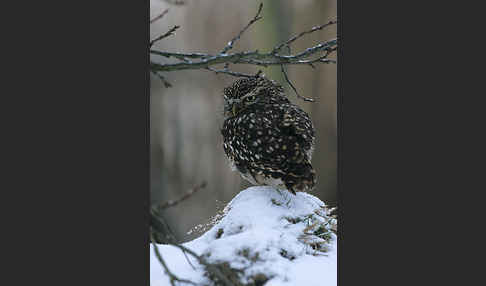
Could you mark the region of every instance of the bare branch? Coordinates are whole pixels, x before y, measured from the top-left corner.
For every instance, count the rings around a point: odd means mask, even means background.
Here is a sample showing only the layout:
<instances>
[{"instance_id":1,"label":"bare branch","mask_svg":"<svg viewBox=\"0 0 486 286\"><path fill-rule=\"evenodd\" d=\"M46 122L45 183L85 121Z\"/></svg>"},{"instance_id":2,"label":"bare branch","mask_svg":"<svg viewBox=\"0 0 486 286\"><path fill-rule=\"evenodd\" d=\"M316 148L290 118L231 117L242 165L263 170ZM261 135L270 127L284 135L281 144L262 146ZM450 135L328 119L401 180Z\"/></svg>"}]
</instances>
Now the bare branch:
<instances>
[{"instance_id":1,"label":"bare branch","mask_svg":"<svg viewBox=\"0 0 486 286\"><path fill-rule=\"evenodd\" d=\"M161 215L156 212L156 210L152 209L150 211L150 230L154 237L157 242L160 243L166 244L167 243L177 243L177 241L169 226L161 216Z\"/></svg>"},{"instance_id":2,"label":"bare branch","mask_svg":"<svg viewBox=\"0 0 486 286\"><path fill-rule=\"evenodd\" d=\"M153 244L156 257L163 266L169 276L172 285L174 285L173 281L177 281L196 285L191 281L178 278L175 274L171 273L161 255L156 245L157 241L155 233L159 239L162 239L162 243L166 243L178 248L182 251L190 265L195 268L187 257L186 253L187 253L196 258L200 264L205 266L205 270L214 277L216 277L226 286L235 286L222 272L217 265L212 264L207 261L201 256L198 255L193 251L185 247L178 243L174 235L165 221L157 212L157 208L150 208L151 222L151 232L150 237L152 245Z\"/></svg>"},{"instance_id":3,"label":"bare branch","mask_svg":"<svg viewBox=\"0 0 486 286\"><path fill-rule=\"evenodd\" d=\"M151 215L151 226L150 230L151 236L155 242L174 244L177 244L177 240L175 236L169 226L165 221L161 215L157 213L152 209L150 213ZM195 270L195 268L187 256L188 255L183 251L184 256L191 267ZM156 234L158 239L154 239Z\"/></svg>"},{"instance_id":4,"label":"bare branch","mask_svg":"<svg viewBox=\"0 0 486 286\"><path fill-rule=\"evenodd\" d=\"M169 270L169 269L161 255L158 249L158 247L153 236L151 236L151 240L155 254L155 255L160 263L161 263L170 279L170 282L172 286L176 286L175 285L174 281L177 281L194 285L198 285L197 284L189 280L179 278Z\"/></svg>"},{"instance_id":5,"label":"bare branch","mask_svg":"<svg viewBox=\"0 0 486 286\"><path fill-rule=\"evenodd\" d=\"M302 96L298 93L296 89L289 79L284 67L284 65L281 65L281 69L285 79L287 82L291 87L294 91L298 98L299 98L305 101L313 102L316 100Z\"/></svg>"},{"instance_id":6,"label":"bare branch","mask_svg":"<svg viewBox=\"0 0 486 286\"><path fill-rule=\"evenodd\" d=\"M164 209L175 206L181 202L187 199L195 193L201 189L206 187L207 183L206 182L202 182L202 183L196 186L191 189L184 195L178 199L174 201L170 200L162 204L161 204L157 207L158 211L160 211Z\"/></svg>"},{"instance_id":7,"label":"bare branch","mask_svg":"<svg viewBox=\"0 0 486 286\"><path fill-rule=\"evenodd\" d=\"M156 71L151 70L152 73L160 79L166 88L172 87L172 83L171 85L159 72L154 72Z\"/></svg>"},{"instance_id":8,"label":"bare branch","mask_svg":"<svg viewBox=\"0 0 486 286\"><path fill-rule=\"evenodd\" d=\"M245 64L268 67L274 65L280 65L285 78L298 97L306 101L314 101L313 99L307 98L300 95L289 79L284 67L287 65L308 65L314 69L314 63L336 63L336 60L327 57L338 49L338 44L337 39L332 39L321 43L294 54L290 53L290 45L305 35L321 30L328 26L336 24L337 20L332 20L327 23L302 32L275 46L272 51L266 53L262 53L257 50L228 53L232 48L234 44L251 25L262 18L261 14L263 7L263 3L260 3L256 15L218 54L196 53L184 53L150 50L150 54L162 56L168 58L175 58L179 62L162 64L150 61L150 70L158 75L162 80L166 86L167 81L157 72L164 72L193 69L191 70L203 69L211 71L217 74L224 74L236 77L251 77L256 75L237 72L228 69L228 64ZM180 26L176 26L165 34L158 37L150 42L150 47L157 41L169 36ZM289 52L286 56L279 52L286 46ZM224 64L224 69L216 69L211 66Z\"/></svg>"},{"instance_id":9,"label":"bare branch","mask_svg":"<svg viewBox=\"0 0 486 286\"><path fill-rule=\"evenodd\" d=\"M173 0L175 1L168 0L164 0L164 2L174 5L178 6L179 5L184 5L185 3L185 1L181 0Z\"/></svg>"},{"instance_id":10,"label":"bare branch","mask_svg":"<svg viewBox=\"0 0 486 286\"><path fill-rule=\"evenodd\" d=\"M321 30L326 27L337 23L337 21L333 20L332 20L327 23L319 26L316 26L309 30L305 31L302 32L286 41L287 42L282 43L274 48L273 51L273 53L277 53L282 47L287 46L288 46L293 42L306 34L309 34L314 32L318 30Z\"/></svg>"},{"instance_id":11,"label":"bare branch","mask_svg":"<svg viewBox=\"0 0 486 286\"><path fill-rule=\"evenodd\" d=\"M234 285L221 271L217 266L206 261L203 257L196 254L196 253L180 244L170 244L172 245L179 248L183 251L187 252L188 253L194 257L199 261L199 263L205 266L207 271L220 279L224 284L225 285L230 286L234 286Z\"/></svg>"},{"instance_id":12,"label":"bare branch","mask_svg":"<svg viewBox=\"0 0 486 286\"><path fill-rule=\"evenodd\" d=\"M181 27L176 25L167 32L164 34L154 39L149 43L149 47L152 47L154 43L167 37L174 34L174 32Z\"/></svg>"},{"instance_id":13,"label":"bare branch","mask_svg":"<svg viewBox=\"0 0 486 286\"><path fill-rule=\"evenodd\" d=\"M168 239L163 241L182 250L184 254L188 253L197 259L200 264L205 266L207 272L221 280L226 285L231 286L235 286L229 280L221 271L217 266L209 263L202 257L198 255L193 251L183 246L176 242L175 238L169 229L165 222L161 217L157 217L152 211L151 215L157 224L166 225L163 227L167 227L167 231L164 236ZM180 281L184 279L180 279L169 271L163 259L160 254L156 245L156 240L153 234L153 228L150 238L154 248L155 253L160 263L163 265L172 281L173 280ZM191 266L194 268L190 261L186 255L186 258ZM181 282L189 283L185 281ZM154 224L154 222L151 223Z\"/></svg>"},{"instance_id":14,"label":"bare branch","mask_svg":"<svg viewBox=\"0 0 486 286\"><path fill-rule=\"evenodd\" d=\"M235 64L248 64L264 66L274 65L307 64L318 62L327 63L335 63L335 60L325 59L331 52L336 50L337 43L337 39L333 39L331 40L314 46L294 55L286 55L273 54L272 52L266 53L261 53L257 51L250 51L235 53L214 55L199 53L191 53L187 54L181 53L170 53L150 50L150 53L169 57L182 58L192 58L199 59L196 61L188 61L169 64L160 64L152 62L150 68L155 71L171 71L191 69L205 69L210 66L218 64L230 63ZM311 59L309 58L315 54L319 54L321 52L326 52L326 54L316 59Z\"/></svg>"},{"instance_id":15,"label":"bare branch","mask_svg":"<svg viewBox=\"0 0 486 286\"><path fill-rule=\"evenodd\" d=\"M162 13L150 20L150 24L151 24L160 19L166 14L168 13L169 9L168 7L167 9L162 12Z\"/></svg>"},{"instance_id":16,"label":"bare branch","mask_svg":"<svg viewBox=\"0 0 486 286\"><path fill-rule=\"evenodd\" d=\"M222 73L237 77L253 77L256 75L252 74L247 74L233 71L229 70L226 66L224 69L217 70L219 69L214 69L210 67L205 68L210 71L212 71L216 73L217 74Z\"/></svg>"},{"instance_id":17,"label":"bare branch","mask_svg":"<svg viewBox=\"0 0 486 286\"><path fill-rule=\"evenodd\" d=\"M248 59L241 59L240 63L244 63L249 64L264 66L266 67L272 65L286 65L291 64L296 65L301 64L310 65L313 63L319 62L324 63L336 63L336 60L325 58L328 56L323 56L318 58L310 60L297 60L296 61L294 57L284 59L268 61L264 61Z\"/></svg>"},{"instance_id":18,"label":"bare branch","mask_svg":"<svg viewBox=\"0 0 486 286\"><path fill-rule=\"evenodd\" d=\"M167 52L154 50L150 50L150 53L166 57L168 58L173 57L178 59L187 58L202 59L200 58L213 57L209 55L202 53L187 53Z\"/></svg>"},{"instance_id":19,"label":"bare branch","mask_svg":"<svg viewBox=\"0 0 486 286\"><path fill-rule=\"evenodd\" d=\"M237 36L232 39L232 40L228 42L227 46L219 53L224 54L229 51L229 50L233 48L233 43L240 39L241 35L255 22L262 18L260 15L261 12L263 7L263 3L264 2L260 3L257 13L253 19L239 32Z\"/></svg>"}]
</instances>

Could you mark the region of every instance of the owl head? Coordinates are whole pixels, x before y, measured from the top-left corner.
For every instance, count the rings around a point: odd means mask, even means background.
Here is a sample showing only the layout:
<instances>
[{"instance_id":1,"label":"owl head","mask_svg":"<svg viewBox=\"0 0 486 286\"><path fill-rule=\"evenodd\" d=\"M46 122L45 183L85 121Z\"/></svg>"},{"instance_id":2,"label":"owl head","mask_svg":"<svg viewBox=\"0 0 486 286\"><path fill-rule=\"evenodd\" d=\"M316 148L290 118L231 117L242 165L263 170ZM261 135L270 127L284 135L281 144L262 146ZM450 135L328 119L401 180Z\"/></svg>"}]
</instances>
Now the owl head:
<instances>
[{"instance_id":1,"label":"owl head","mask_svg":"<svg viewBox=\"0 0 486 286\"><path fill-rule=\"evenodd\" d=\"M226 118L236 116L245 110L249 109L252 105L259 104L269 104L289 101L285 98L284 89L276 82L265 77L265 75L255 75L257 76L238 79L230 86L225 88L223 92L224 96L224 117Z\"/></svg>"}]
</instances>

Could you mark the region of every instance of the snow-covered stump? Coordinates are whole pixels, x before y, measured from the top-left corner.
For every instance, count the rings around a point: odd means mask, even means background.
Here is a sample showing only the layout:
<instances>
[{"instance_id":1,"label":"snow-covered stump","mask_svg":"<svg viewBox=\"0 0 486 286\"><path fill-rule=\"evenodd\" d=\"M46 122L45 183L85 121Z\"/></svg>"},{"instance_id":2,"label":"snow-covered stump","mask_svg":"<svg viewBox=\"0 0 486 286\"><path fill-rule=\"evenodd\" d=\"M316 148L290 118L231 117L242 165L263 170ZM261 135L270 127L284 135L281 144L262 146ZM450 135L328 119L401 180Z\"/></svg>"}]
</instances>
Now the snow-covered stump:
<instances>
[{"instance_id":1,"label":"snow-covered stump","mask_svg":"<svg viewBox=\"0 0 486 286\"><path fill-rule=\"evenodd\" d=\"M198 238L183 245L206 259L209 263L219 265L221 269L232 270L233 276L228 277L238 285L248 285L282 286L299 285L316 286L337 285L337 236L330 230L336 226L336 221L327 215L325 204L317 198L309 194L300 192L295 196L285 191L279 192L271 187L259 186L249 188L239 193L224 209L222 218L208 231ZM171 272L179 278L189 280L200 285L212 285L205 268L191 255L185 256L180 249L169 245L158 245L159 250ZM170 279L155 256L151 244L150 273L152 286L170 285ZM175 282L175 285L190 285L185 283Z\"/></svg>"}]
</instances>

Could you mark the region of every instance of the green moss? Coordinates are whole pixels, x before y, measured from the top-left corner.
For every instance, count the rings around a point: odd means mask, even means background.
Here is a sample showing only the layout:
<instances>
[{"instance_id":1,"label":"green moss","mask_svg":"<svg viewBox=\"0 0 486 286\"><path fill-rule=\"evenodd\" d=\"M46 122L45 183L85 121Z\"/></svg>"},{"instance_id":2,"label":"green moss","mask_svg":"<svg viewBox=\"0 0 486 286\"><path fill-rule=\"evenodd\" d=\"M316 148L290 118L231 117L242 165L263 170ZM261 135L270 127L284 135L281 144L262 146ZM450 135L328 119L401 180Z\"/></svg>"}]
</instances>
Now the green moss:
<instances>
[{"instance_id":1,"label":"green moss","mask_svg":"<svg viewBox=\"0 0 486 286\"><path fill-rule=\"evenodd\" d=\"M219 228L216 235L216 239L218 239L223 235L224 231L222 228Z\"/></svg>"},{"instance_id":2,"label":"green moss","mask_svg":"<svg viewBox=\"0 0 486 286\"><path fill-rule=\"evenodd\" d=\"M262 286L270 279L264 274L262 272L251 277L250 279L253 280L252 283L247 284L244 286Z\"/></svg>"},{"instance_id":3,"label":"green moss","mask_svg":"<svg viewBox=\"0 0 486 286\"><path fill-rule=\"evenodd\" d=\"M287 251L285 249L281 249L281 251L279 253L281 256L292 261L293 260L295 259L295 256L291 255L289 255Z\"/></svg>"},{"instance_id":4,"label":"green moss","mask_svg":"<svg viewBox=\"0 0 486 286\"><path fill-rule=\"evenodd\" d=\"M291 217L285 217L286 220L293 224L296 224L302 221L302 219L298 217L293 218Z\"/></svg>"},{"instance_id":5,"label":"green moss","mask_svg":"<svg viewBox=\"0 0 486 286\"><path fill-rule=\"evenodd\" d=\"M272 198L271 201L274 205L281 206L282 204L281 203L276 201L276 200Z\"/></svg>"}]
</instances>

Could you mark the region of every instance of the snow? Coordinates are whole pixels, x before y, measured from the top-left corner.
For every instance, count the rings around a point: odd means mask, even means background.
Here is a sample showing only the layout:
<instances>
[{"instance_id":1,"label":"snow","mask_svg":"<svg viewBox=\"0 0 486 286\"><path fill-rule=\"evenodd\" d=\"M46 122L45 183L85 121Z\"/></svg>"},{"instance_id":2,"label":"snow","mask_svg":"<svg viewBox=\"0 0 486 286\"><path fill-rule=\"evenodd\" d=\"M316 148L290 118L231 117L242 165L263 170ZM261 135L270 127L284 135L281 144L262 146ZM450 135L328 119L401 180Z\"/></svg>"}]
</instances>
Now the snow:
<instances>
[{"instance_id":1,"label":"snow","mask_svg":"<svg viewBox=\"0 0 486 286\"><path fill-rule=\"evenodd\" d=\"M183 245L205 258L209 263L219 263L228 262L231 268L243 270L239 280L244 284L251 283L258 274L263 274L268 279L264 286L284 286L299 285L316 286L337 285L337 237L329 230L335 221L326 215L323 202L308 193L298 192L295 196L284 190L278 191L271 187L259 186L249 188L239 193L224 209L222 218L209 230L201 236ZM169 245L158 245L159 250L169 269L180 278L189 280L202 285L210 285L208 278L204 276L204 268L190 255L185 256L180 249ZM170 285L169 279L155 255L151 244L150 249L150 278L152 286ZM322 248L311 247L312 243ZM190 285L183 282L175 285ZM195 269L188 263L189 259Z\"/></svg>"}]
</instances>

